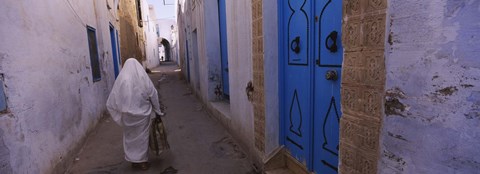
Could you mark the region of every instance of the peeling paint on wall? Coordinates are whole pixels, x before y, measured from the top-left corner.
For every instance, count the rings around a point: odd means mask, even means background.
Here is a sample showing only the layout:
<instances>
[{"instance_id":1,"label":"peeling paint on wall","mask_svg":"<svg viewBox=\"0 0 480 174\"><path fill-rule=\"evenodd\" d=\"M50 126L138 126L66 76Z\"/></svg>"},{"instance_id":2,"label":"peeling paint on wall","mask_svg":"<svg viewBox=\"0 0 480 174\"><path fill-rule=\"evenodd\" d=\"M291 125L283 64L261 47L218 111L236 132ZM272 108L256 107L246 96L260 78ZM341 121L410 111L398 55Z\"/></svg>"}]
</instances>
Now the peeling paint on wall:
<instances>
[{"instance_id":1,"label":"peeling paint on wall","mask_svg":"<svg viewBox=\"0 0 480 174\"><path fill-rule=\"evenodd\" d=\"M4 27L0 28L0 37L8 42L0 42L0 74L4 74L5 92L7 97L8 113L0 113L0 174L10 170L14 173L63 173L62 168L58 171L53 171L56 165L66 163L80 141L95 125L105 109L105 102L114 77L112 63L104 59L112 60L107 53L110 48L110 43L108 23L116 25L116 19L106 8L106 1L65 1L59 0L41 1L31 1L20 0L16 1L0 1L0 10L7 15L0 15L0 22ZM88 53L88 46L86 24L95 28L97 32L98 50L101 56L102 80L92 84L92 75Z\"/></svg>"},{"instance_id":2,"label":"peeling paint on wall","mask_svg":"<svg viewBox=\"0 0 480 174\"><path fill-rule=\"evenodd\" d=\"M13 172L10 161L10 152L7 146L6 146L3 137L4 139L4 134L3 130L0 129L0 171L5 174L12 174Z\"/></svg>"},{"instance_id":3,"label":"peeling paint on wall","mask_svg":"<svg viewBox=\"0 0 480 174\"><path fill-rule=\"evenodd\" d=\"M474 0L445 0L433 1L411 0L389 0L388 14L390 19L390 25L387 31L390 35L388 41L386 57L386 66L387 70L385 114L381 138L382 152L382 158L379 163L379 173L478 173L480 166L480 149L475 145L480 144L480 86L480 58L478 60L480 40L480 22L477 17L480 12L480 1Z\"/></svg>"}]
</instances>

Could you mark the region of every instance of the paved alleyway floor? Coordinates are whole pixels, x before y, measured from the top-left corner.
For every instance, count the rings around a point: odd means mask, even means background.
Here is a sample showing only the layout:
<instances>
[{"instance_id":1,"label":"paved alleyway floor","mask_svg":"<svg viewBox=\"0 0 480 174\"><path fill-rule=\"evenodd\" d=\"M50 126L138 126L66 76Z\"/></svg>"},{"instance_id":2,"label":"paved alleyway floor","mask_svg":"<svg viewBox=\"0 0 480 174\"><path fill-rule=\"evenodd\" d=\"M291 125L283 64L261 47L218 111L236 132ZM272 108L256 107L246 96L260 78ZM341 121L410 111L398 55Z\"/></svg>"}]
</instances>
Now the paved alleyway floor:
<instances>
[{"instance_id":1,"label":"paved alleyway floor","mask_svg":"<svg viewBox=\"0 0 480 174\"><path fill-rule=\"evenodd\" d=\"M187 86L185 80L181 80L180 73L181 73L173 63L167 63L152 70L153 72L150 76L159 91L161 103L165 106L167 115L163 119L166 125L168 139L171 149L158 156L151 154L149 159L151 166L148 171L139 171L131 168L131 164L124 159L122 136L122 128L115 123L109 116L102 119L95 130L89 135L84 146L67 172L67 173L78 174L141 173L170 174L164 170L171 167L177 170L179 174L246 174L255 173L251 163L246 154L237 144L223 127L220 123L207 114L200 101L197 100Z\"/></svg>"}]
</instances>

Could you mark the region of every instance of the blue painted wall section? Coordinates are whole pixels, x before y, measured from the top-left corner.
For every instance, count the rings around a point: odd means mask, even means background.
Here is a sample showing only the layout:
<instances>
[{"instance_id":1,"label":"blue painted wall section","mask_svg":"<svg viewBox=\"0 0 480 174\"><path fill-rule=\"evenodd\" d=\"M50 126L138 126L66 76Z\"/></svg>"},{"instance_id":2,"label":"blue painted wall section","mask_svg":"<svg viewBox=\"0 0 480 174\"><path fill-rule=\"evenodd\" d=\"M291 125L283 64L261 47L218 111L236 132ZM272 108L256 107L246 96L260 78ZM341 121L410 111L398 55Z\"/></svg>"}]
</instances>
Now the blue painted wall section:
<instances>
[{"instance_id":1,"label":"blue painted wall section","mask_svg":"<svg viewBox=\"0 0 480 174\"><path fill-rule=\"evenodd\" d=\"M480 0L441 0L436 2L419 0L389 0L389 27L387 31L389 35L388 44L389 50L386 54L386 73L387 71L385 114L381 139L383 138L381 154L382 159L379 165L379 173L479 173L480 167L480 58L480 22L479 18L480 10Z\"/></svg>"},{"instance_id":2,"label":"blue painted wall section","mask_svg":"<svg viewBox=\"0 0 480 174\"><path fill-rule=\"evenodd\" d=\"M6 110L7 109L7 105L6 98L4 90L4 84L2 80L0 80L0 112L2 112Z\"/></svg>"}]
</instances>

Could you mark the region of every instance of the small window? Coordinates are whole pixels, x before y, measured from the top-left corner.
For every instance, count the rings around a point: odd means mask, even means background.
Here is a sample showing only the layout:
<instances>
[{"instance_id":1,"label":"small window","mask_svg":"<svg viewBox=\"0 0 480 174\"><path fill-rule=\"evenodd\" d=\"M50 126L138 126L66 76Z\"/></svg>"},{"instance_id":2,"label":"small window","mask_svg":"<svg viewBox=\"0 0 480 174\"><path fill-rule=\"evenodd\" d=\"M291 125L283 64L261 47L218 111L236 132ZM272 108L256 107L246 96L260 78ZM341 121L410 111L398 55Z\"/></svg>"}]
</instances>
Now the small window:
<instances>
[{"instance_id":1,"label":"small window","mask_svg":"<svg viewBox=\"0 0 480 174\"><path fill-rule=\"evenodd\" d=\"M137 15L138 23L139 27L143 27L143 21L142 17L141 4L140 0L135 1L138 3L136 3L137 7Z\"/></svg>"},{"instance_id":2,"label":"small window","mask_svg":"<svg viewBox=\"0 0 480 174\"><path fill-rule=\"evenodd\" d=\"M4 87L3 80L0 79L0 113L3 113L7 111L7 104L6 97L4 91Z\"/></svg>"},{"instance_id":3,"label":"small window","mask_svg":"<svg viewBox=\"0 0 480 174\"><path fill-rule=\"evenodd\" d=\"M100 81L101 79L101 77L98 52L96 37L96 32L95 28L88 26L87 25L87 30L89 49L90 57L93 82Z\"/></svg>"}]
</instances>

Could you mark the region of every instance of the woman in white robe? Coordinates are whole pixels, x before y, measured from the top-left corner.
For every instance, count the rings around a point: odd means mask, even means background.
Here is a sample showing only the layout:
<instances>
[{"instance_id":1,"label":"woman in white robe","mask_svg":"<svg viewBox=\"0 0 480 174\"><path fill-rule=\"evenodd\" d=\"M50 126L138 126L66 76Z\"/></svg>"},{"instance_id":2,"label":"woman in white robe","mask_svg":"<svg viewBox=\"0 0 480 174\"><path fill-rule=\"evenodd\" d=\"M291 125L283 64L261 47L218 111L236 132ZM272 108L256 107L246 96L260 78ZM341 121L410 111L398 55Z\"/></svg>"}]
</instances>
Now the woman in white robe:
<instances>
[{"instance_id":1,"label":"woman in white robe","mask_svg":"<svg viewBox=\"0 0 480 174\"><path fill-rule=\"evenodd\" d=\"M125 63L115 82L107 101L107 108L115 122L123 127L124 134L123 141L126 161L132 162L132 167L146 170L148 167L148 150L149 132L152 119L157 115L164 115L160 109L159 101L156 88L139 62L133 58L129 58Z\"/></svg>"}]
</instances>

